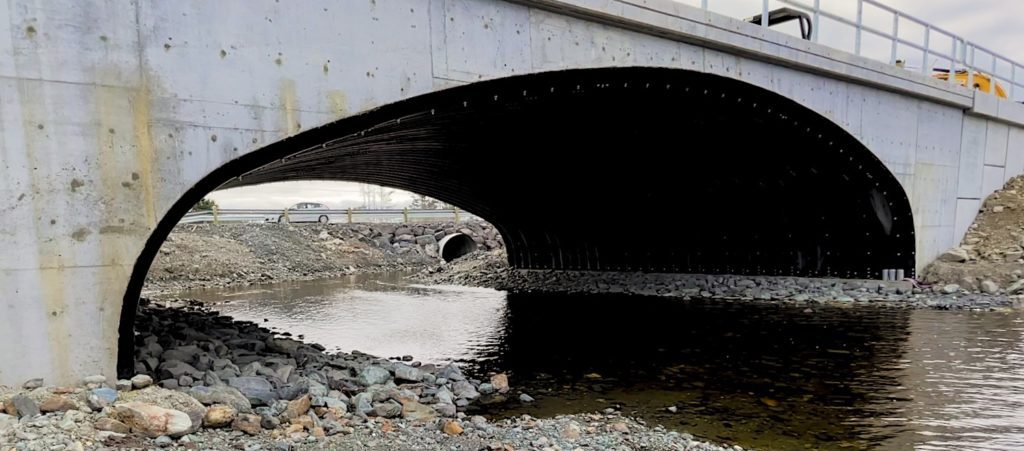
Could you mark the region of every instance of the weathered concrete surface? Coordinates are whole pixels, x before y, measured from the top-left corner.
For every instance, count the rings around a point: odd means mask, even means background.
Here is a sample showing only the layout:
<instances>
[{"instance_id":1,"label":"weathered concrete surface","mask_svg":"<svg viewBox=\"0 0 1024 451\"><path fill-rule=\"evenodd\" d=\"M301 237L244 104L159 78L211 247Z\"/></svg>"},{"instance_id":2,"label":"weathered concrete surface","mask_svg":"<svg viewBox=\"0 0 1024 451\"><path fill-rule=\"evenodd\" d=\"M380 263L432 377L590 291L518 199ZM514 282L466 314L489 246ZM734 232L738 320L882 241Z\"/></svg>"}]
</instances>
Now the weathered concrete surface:
<instances>
[{"instance_id":1,"label":"weathered concrete surface","mask_svg":"<svg viewBox=\"0 0 1024 451\"><path fill-rule=\"evenodd\" d=\"M0 8L0 104L0 250L0 383L17 383L42 375L52 382L71 382L100 368L113 378L120 305L134 264L154 226L187 189L216 168L241 155L317 125L426 92L485 79L558 69L621 66L657 66L712 73L737 78L789 97L833 120L870 147L898 177L912 201L916 220L918 266L959 240L984 195L1024 167L1024 108L905 71L666 0L521 0L342 1L328 5L271 2L94 2L10 0Z\"/></svg>"}]
</instances>

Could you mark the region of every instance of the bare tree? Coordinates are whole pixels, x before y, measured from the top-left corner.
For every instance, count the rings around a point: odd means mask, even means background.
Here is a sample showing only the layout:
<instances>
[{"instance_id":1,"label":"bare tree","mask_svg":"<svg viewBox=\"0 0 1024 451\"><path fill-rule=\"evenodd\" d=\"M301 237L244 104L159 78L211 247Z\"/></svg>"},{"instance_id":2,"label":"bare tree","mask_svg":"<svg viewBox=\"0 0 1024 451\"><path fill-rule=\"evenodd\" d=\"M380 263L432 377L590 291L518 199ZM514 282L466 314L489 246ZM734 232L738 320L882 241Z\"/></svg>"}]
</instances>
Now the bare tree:
<instances>
[{"instance_id":1,"label":"bare tree","mask_svg":"<svg viewBox=\"0 0 1024 451\"><path fill-rule=\"evenodd\" d=\"M359 188L360 194L362 198L362 204L358 209L368 209L372 208L373 188L371 185L359 184Z\"/></svg>"},{"instance_id":2,"label":"bare tree","mask_svg":"<svg viewBox=\"0 0 1024 451\"><path fill-rule=\"evenodd\" d=\"M365 184L359 184L359 189L363 202L359 209L385 209L392 206L393 200L394 190L380 186L369 185Z\"/></svg>"},{"instance_id":3,"label":"bare tree","mask_svg":"<svg viewBox=\"0 0 1024 451\"><path fill-rule=\"evenodd\" d=\"M384 209L392 207L394 189L389 189L378 185L377 190L377 199L379 207L378 208Z\"/></svg>"}]
</instances>

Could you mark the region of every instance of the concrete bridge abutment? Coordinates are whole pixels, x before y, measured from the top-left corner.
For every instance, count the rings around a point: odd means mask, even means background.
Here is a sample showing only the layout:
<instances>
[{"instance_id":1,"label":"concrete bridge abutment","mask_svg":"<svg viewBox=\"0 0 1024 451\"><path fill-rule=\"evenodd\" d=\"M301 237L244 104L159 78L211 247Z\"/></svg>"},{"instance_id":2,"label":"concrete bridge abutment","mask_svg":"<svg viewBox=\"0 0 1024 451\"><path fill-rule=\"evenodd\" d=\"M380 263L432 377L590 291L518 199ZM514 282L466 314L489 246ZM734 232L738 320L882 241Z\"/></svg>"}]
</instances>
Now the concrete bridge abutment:
<instances>
[{"instance_id":1,"label":"concrete bridge abutment","mask_svg":"<svg viewBox=\"0 0 1024 451\"><path fill-rule=\"evenodd\" d=\"M193 203L217 187L300 178L340 178L415 190L463 206L496 224L508 240L512 264L530 268L758 273L869 276L890 265L912 271L959 241L985 196L1024 170L1024 106L669 1L482 0L344 1L329 6L257 2L96 2L88 7L70 0L45 3L15 0L0 5L0 55L0 103L0 286L0 384L14 385L39 376L54 384L76 383L85 375L130 370L133 309L151 259L173 224ZM692 210L695 221L678 227L702 239L672 249L610 241L609 236L576 236L569 216L534 223L513 214L519 199L535 203L550 189L574 193L585 188L600 195L583 201L586 207L646 199L645 209L670 205ZM855 249L872 249L873 256L844 254ZM722 208L724 198L745 208ZM595 158L610 151L614 161ZM781 238L795 230L793 243Z\"/></svg>"}]
</instances>

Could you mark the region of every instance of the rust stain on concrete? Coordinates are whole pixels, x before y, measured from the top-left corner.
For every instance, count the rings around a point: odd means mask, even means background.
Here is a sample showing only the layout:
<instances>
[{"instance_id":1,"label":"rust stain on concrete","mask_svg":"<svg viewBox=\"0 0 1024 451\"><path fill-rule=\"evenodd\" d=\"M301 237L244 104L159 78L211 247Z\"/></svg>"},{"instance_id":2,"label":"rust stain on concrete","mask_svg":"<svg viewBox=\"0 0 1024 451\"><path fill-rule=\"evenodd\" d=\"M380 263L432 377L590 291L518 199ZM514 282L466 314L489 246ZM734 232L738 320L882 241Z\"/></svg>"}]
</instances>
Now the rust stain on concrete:
<instances>
[{"instance_id":1,"label":"rust stain on concrete","mask_svg":"<svg viewBox=\"0 0 1024 451\"><path fill-rule=\"evenodd\" d=\"M298 133L300 126L297 116L297 104L298 106L297 91L295 81L290 79L285 79L281 81L280 95L280 99L284 115L284 123L282 129L286 131L289 136Z\"/></svg>"},{"instance_id":2,"label":"rust stain on concrete","mask_svg":"<svg viewBox=\"0 0 1024 451\"><path fill-rule=\"evenodd\" d=\"M73 239L79 242L84 242L92 232L86 228L82 227L83 228L79 228L72 233L71 236Z\"/></svg>"},{"instance_id":3,"label":"rust stain on concrete","mask_svg":"<svg viewBox=\"0 0 1024 451\"><path fill-rule=\"evenodd\" d=\"M130 173L132 180L140 183L142 187L144 212L147 227L155 228L156 218L154 200L154 177L153 164L155 160L154 146L150 128L150 108L152 99L148 84L145 83L137 89L132 98L133 126L135 134L135 146L138 163L138 171Z\"/></svg>"},{"instance_id":4,"label":"rust stain on concrete","mask_svg":"<svg viewBox=\"0 0 1024 451\"><path fill-rule=\"evenodd\" d=\"M138 225L133 224L131 225L106 225L101 227L99 231L100 235L117 234L124 234L136 236L147 234L150 230Z\"/></svg>"},{"instance_id":5,"label":"rust stain on concrete","mask_svg":"<svg viewBox=\"0 0 1024 451\"><path fill-rule=\"evenodd\" d=\"M327 96L331 110L335 117L339 119L348 116L348 101L347 96L344 91L338 90L331 90L327 92Z\"/></svg>"},{"instance_id":6,"label":"rust stain on concrete","mask_svg":"<svg viewBox=\"0 0 1024 451\"><path fill-rule=\"evenodd\" d=\"M37 220L33 221L38 265L40 305L36 314L41 316L50 345L48 355L26 357L34 361L47 360L50 368L58 374L70 374L69 333L64 315L49 315L45 312L63 312L66 308L66 299L62 242L56 231L45 226L42 219L51 206L50 197L59 193L51 193L50 182L42 178L40 172L32 170L30 174L30 200ZM42 136L31 132L48 115L39 99L46 99L44 84L24 82L18 85L18 101L21 107L22 125L25 138L25 149L32 167L44 167L40 157L55 149L46 148L46 143L38 141ZM77 187L73 178L72 190L84 185L80 180ZM21 321L28 321L32 318L24 317Z\"/></svg>"}]
</instances>

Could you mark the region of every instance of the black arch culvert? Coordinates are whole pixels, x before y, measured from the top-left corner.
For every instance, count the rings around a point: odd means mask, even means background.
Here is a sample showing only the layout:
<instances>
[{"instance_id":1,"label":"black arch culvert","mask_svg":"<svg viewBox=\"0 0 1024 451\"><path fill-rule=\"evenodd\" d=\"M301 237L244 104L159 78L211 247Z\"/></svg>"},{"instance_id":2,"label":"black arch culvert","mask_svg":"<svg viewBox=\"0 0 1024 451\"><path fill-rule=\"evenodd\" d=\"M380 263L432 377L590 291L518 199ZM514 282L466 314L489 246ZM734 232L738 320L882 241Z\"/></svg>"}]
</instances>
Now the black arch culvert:
<instances>
[{"instance_id":1,"label":"black arch culvert","mask_svg":"<svg viewBox=\"0 0 1024 451\"><path fill-rule=\"evenodd\" d=\"M167 235L187 209L213 189L287 180L344 180L371 183L423 193L473 212L494 224L503 235L511 264L518 268L879 278L883 269L898 268L913 276L915 266L913 220L908 199L898 181L872 153L839 126L787 98L737 80L676 69L612 68L543 73L486 81L424 95L313 129L238 158L213 172L176 203L151 237L135 268L122 315L122 363L131 360L130 330L136 301L150 263Z\"/></svg>"},{"instance_id":2,"label":"black arch culvert","mask_svg":"<svg viewBox=\"0 0 1024 451\"><path fill-rule=\"evenodd\" d=\"M258 169L226 185L234 186L290 179L348 179L391 186L427 194L480 213L503 231L514 267L530 268L651 271L857 277L875 278L886 268L914 269L914 236L909 204L900 185L879 160L839 126L784 97L733 79L681 70L626 68L570 71L522 76L474 84L419 98L370 127L341 136Z\"/></svg>"}]
</instances>

